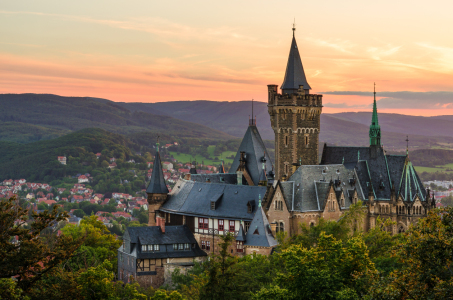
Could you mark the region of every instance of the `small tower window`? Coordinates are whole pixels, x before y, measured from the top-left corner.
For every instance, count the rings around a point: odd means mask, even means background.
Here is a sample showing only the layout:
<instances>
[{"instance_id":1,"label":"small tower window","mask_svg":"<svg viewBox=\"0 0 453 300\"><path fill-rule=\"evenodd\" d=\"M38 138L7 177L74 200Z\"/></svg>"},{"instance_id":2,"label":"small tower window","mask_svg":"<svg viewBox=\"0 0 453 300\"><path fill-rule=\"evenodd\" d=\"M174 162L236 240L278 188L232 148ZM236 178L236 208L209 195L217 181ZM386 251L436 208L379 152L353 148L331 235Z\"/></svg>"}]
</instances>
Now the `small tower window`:
<instances>
[{"instance_id":1,"label":"small tower window","mask_svg":"<svg viewBox=\"0 0 453 300\"><path fill-rule=\"evenodd\" d=\"M305 138L305 144L307 147L309 143L309 139L308 135L305 135L304 140Z\"/></svg>"},{"instance_id":2,"label":"small tower window","mask_svg":"<svg viewBox=\"0 0 453 300\"><path fill-rule=\"evenodd\" d=\"M285 136L285 145L286 147L289 143L289 137L287 136Z\"/></svg>"}]
</instances>

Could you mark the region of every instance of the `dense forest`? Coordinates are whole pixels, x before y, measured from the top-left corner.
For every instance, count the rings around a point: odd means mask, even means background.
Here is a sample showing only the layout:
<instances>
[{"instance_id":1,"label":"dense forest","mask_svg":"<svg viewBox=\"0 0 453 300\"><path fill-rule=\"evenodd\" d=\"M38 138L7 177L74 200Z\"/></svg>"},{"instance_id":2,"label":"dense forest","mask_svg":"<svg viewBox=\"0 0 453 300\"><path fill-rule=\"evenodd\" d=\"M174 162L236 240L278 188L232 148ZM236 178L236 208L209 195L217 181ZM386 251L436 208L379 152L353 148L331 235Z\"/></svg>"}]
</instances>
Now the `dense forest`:
<instances>
[{"instance_id":1,"label":"dense forest","mask_svg":"<svg viewBox=\"0 0 453 300\"><path fill-rule=\"evenodd\" d=\"M375 227L366 233L359 230L366 209L360 202L351 206L348 212L337 222L320 219L318 224L312 227L302 226L301 233L290 237L283 232L277 235L279 244L270 256L252 254L242 257L233 257L229 251L229 245L235 240L232 235L222 236L218 255L211 254L206 262L196 264L188 273L176 269L172 274L172 284L157 289L140 287L132 276L130 285L117 280L117 250L121 244L95 216L85 216L79 226L65 224L66 213L58 212L57 207L50 211L32 214L30 220L27 211L18 206L13 199L1 199L0 204L0 219L5 229L0 244L0 299L110 299L171 300L238 299L275 300L308 299L380 299L395 300L450 299L453 292L453 275L451 271L453 231L453 208L435 209L404 233L392 235L391 228L397 224L377 218ZM13 236L19 240L14 244Z\"/></svg>"}]
</instances>

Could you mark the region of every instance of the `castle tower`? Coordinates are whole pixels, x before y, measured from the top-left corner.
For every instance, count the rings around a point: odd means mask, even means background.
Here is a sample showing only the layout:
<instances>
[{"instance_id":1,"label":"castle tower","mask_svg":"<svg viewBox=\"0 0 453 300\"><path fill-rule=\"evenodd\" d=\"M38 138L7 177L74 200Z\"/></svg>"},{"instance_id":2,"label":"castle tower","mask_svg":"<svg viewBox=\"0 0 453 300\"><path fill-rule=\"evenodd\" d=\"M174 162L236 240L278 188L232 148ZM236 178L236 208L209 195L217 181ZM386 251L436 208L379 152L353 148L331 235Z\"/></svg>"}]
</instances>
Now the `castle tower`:
<instances>
[{"instance_id":1,"label":"castle tower","mask_svg":"<svg viewBox=\"0 0 453 300\"><path fill-rule=\"evenodd\" d=\"M322 110L322 95L310 94L309 92L311 88L306 79L301 59L295 38L295 29L293 26L293 36L284 81L281 87L282 93L278 94L278 85L268 85L268 110L275 135L275 169L276 179L281 179L283 175L290 176L293 171L292 164L310 165L314 165L318 164L318 154L320 123L320 117Z\"/></svg>"},{"instance_id":2,"label":"castle tower","mask_svg":"<svg viewBox=\"0 0 453 300\"><path fill-rule=\"evenodd\" d=\"M156 226L156 213L165 202L167 198L169 192L165 182L160 158L159 149L159 141L156 144L156 149L157 149L154 162L152 175L150 182L146 191L148 198L147 197L148 203L149 220L148 225L151 226Z\"/></svg>"}]
</instances>

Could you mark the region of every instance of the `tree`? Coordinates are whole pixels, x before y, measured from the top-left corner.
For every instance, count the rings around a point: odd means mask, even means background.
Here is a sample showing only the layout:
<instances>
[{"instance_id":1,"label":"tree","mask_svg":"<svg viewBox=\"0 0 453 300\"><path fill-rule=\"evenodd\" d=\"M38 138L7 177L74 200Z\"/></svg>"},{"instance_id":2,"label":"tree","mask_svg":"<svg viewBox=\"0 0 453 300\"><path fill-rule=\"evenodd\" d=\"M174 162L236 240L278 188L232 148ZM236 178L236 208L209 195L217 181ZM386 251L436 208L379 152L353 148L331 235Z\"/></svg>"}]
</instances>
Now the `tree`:
<instances>
[{"instance_id":1,"label":"tree","mask_svg":"<svg viewBox=\"0 0 453 300\"><path fill-rule=\"evenodd\" d=\"M381 280L375 282L370 294L370 298L389 299L450 299L453 294L453 273L451 269L453 262L453 208L449 207L444 209L437 209L429 212L427 217L419 220L417 224L409 229L404 235L403 241L397 245L393 253L402 267L394 271L387 277Z\"/></svg>"},{"instance_id":2,"label":"tree","mask_svg":"<svg viewBox=\"0 0 453 300\"><path fill-rule=\"evenodd\" d=\"M281 273L277 276L276 281L271 287L260 291L256 295L268 300L275 294L281 299L358 299L364 296L367 291L368 277L375 273L374 265L369 258L365 244L360 236L350 238L344 242L336 240L333 236L321 233L317 247L308 249L300 245L293 245L278 254L286 271Z\"/></svg>"},{"instance_id":3,"label":"tree","mask_svg":"<svg viewBox=\"0 0 453 300\"><path fill-rule=\"evenodd\" d=\"M107 227L93 215L93 216L86 217L81 221L79 226L68 224L62 229L63 235L70 236L75 239L82 237L84 237L83 243L77 251L75 256L70 260L66 266L72 271L82 269L86 269L90 267L95 267L107 260L111 261L114 266L111 272L116 272L117 250L121 246L121 241L115 238L115 236L111 234Z\"/></svg>"},{"instance_id":4,"label":"tree","mask_svg":"<svg viewBox=\"0 0 453 300\"><path fill-rule=\"evenodd\" d=\"M82 218L87 215L85 213L82 209L76 209L75 211L74 209L73 215L77 217Z\"/></svg>"},{"instance_id":5,"label":"tree","mask_svg":"<svg viewBox=\"0 0 453 300\"><path fill-rule=\"evenodd\" d=\"M56 236L56 225L60 222L65 220L69 217L66 212L58 213L56 206L50 211L46 211L39 213L32 211L31 214L32 219L28 219L29 211L20 207L15 204L15 197L5 200L0 200L0 278L10 278L16 275L17 281L17 287L26 292L45 274L62 262L70 258L83 241L83 236L75 238L67 235ZM17 242L13 241L13 237L17 237ZM28 223L29 229L24 227ZM44 231L48 232L44 236Z\"/></svg>"}]
</instances>

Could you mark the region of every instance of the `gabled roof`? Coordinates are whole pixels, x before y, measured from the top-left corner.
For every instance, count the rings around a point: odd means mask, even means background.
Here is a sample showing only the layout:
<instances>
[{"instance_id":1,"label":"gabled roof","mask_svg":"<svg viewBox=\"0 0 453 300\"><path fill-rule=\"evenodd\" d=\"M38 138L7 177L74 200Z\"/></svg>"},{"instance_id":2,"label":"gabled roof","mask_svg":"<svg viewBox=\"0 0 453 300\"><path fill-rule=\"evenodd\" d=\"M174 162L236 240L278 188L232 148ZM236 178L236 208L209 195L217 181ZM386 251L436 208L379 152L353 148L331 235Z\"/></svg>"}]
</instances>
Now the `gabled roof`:
<instances>
[{"instance_id":1,"label":"gabled roof","mask_svg":"<svg viewBox=\"0 0 453 300\"><path fill-rule=\"evenodd\" d=\"M295 38L293 33L293 37L287 64L284 80L281 87L284 93L287 92L293 92L294 90L298 90L301 84L305 90L310 90L311 88L307 81L301 59Z\"/></svg>"},{"instance_id":2,"label":"gabled roof","mask_svg":"<svg viewBox=\"0 0 453 300\"><path fill-rule=\"evenodd\" d=\"M341 164L334 165L304 165L299 167L291 176L288 181L280 183L289 211L294 207L294 211L316 211L323 210L325 203L326 196L329 191L331 180L341 183L334 186L335 191L343 193L345 197L345 205L347 208L351 204L347 191L356 189L356 183L351 183L350 180L355 177L355 171L347 168Z\"/></svg>"},{"instance_id":3,"label":"gabled roof","mask_svg":"<svg viewBox=\"0 0 453 300\"><path fill-rule=\"evenodd\" d=\"M247 203L252 200L258 202L259 195L263 196L266 192L267 187L257 186L237 185L214 183L204 183L191 181L180 179L175 185L167 201L160 209L161 211L184 215L243 220L253 220L253 213L247 213ZM222 195L221 203L213 211L211 208L211 202L216 200Z\"/></svg>"},{"instance_id":4,"label":"gabled roof","mask_svg":"<svg viewBox=\"0 0 453 300\"><path fill-rule=\"evenodd\" d=\"M270 226L264 211L260 204L251 223L248 231L246 236L246 240L244 245L251 246L269 247L273 247L278 244L272 234Z\"/></svg>"},{"instance_id":5,"label":"gabled roof","mask_svg":"<svg viewBox=\"0 0 453 300\"><path fill-rule=\"evenodd\" d=\"M177 226L166 226L164 234L159 226L139 227L128 227L124 236L125 241L137 245L166 245L186 243L191 245L195 244L195 249L191 246L190 251L161 252L149 253L137 251L138 247L133 247L132 255L141 258L155 258L178 257L191 257L206 256L207 254L199 248L196 240L187 225L181 225ZM120 250L122 250L121 245Z\"/></svg>"},{"instance_id":6,"label":"gabled roof","mask_svg":"<svg viewBox=\"0 0 453 300\"><path fill-rule=\"evenodd\" d=\"M371 184L375 199L379 200L390 200L392 187L394 187L396 192L402 195L406 201L413 201L413 197L417 193L423 202L426 198L426 191L408 157L404 155L386 155L381 147L343 147L329 146L325 145L322 153L321 165L342 163L344 158L344 164L348 169L355 170L357 175L357 180L359 184L358 194L363 196L364 199L368 199L369 184ZM372 151L376 151L374 157L371 156Z\"/></svg>"},{"instance_id":7,"label":"gabled roof","mask_svg":"<svg viewBox=\"0 0 453 300\"><path fill-rule=\"evenodd\" d=\"M273 170L273 165L271 160L269 156L263 141L259 133L256 125L250 125L247 130L243 138L229 172L234 173L238 168L240 163L241 151L244 151L246 155L246 168L254 184L254 185L258 185L260 180L260 173L262 170L262 159L266 154L266 172L268 173Z\"/></svg>"},{"instance_id":8,"label":"gabled roof","mask_svg":"<svg viewBox=\"0 0 453 300\"><path fill-rule=\"evenodd\" d=\"M169 193L168 189L166 185L164 176L161 163L160 156L159 152L157 150L155 157L154 163L153 166L153 170L150 183L146 191L148 193L162 194L166 194Z\"/></svg>"}]
</instances>

